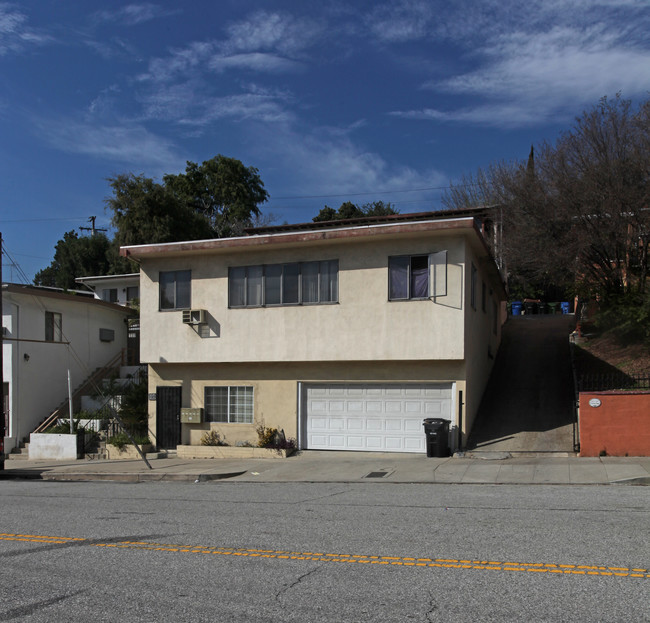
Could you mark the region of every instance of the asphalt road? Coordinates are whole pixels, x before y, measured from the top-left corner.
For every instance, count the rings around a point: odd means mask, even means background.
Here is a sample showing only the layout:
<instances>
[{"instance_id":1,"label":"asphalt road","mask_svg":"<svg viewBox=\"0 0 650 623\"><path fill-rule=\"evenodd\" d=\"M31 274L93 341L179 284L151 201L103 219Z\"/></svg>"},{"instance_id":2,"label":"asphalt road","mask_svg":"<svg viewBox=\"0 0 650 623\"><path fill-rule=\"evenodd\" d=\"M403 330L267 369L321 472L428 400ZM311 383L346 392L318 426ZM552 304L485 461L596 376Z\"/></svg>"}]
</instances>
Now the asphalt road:
<instances>
[{"instance_id":1,"label":"asphalt road","mask_svg":"<svg viewBox=\"0 0 650 623\"><path fill-rule=\"evenodd\" d=\"M536 486L352 484L253 484L218 482L195 484L56 483L0 481L0 621L260 621L650 621L650 488L605 486Z\"/></svg>"}]
</instances>

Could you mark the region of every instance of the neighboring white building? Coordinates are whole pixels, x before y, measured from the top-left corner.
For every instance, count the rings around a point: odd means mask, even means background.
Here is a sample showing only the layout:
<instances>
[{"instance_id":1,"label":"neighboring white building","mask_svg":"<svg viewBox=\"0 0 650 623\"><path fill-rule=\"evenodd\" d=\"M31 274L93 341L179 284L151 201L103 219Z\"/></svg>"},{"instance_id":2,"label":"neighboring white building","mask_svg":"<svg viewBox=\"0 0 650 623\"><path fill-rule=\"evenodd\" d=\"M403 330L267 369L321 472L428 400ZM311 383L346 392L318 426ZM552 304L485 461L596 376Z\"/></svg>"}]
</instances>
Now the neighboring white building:
<instances>
[{"instance_id":1,"label":"neighboring white building","mask_svg":"<svg viewBox=\"0 0 650 623\"><path fill-rule=\"evenodd\" d=\"M3 371L6 421L5 452L9 452L68 397L67 374L70 369L73 392L97 367L102 367L125 351L127 343L127 321L133 313L129 308L97 300L88 292L64 292L57 289L4 283L2 287Z\"/></svg>"},{"instance_id":2,"label":"neighboring white building","mask_svg":"<svg viewBox=\"0 0 650 623\"><path fill-rule=\"evenodd\" d=\"M139 300L139 273L126 274L101 276L90 276L77 278L75 281L89 288L94 294L95 298L106 302L129 306L133 304L134 301Z\"/></svg>"}]
</instances>

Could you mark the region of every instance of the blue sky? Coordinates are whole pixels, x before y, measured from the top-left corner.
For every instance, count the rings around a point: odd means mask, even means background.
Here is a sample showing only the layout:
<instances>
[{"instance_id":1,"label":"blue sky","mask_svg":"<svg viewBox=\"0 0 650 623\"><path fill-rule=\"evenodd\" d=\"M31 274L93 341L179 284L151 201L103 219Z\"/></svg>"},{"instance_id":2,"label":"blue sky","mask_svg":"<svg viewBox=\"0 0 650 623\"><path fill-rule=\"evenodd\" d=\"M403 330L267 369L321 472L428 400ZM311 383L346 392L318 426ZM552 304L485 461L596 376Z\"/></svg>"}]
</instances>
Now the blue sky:
<instances>
[{"instance_id":1,"label":"blue sky","mask_svg":"<svg viewBox=\"0 0 650 623\"><path fill-rule=\"evenodd\" d=\"M441 188L491 162L525 159L532 144L555 139L581 111L618 92L635 101L647 98L650 86L650 3L646 0L489 0L297 1L199 0L192 2L94 2L90 0L0 2L0 227L7 250L29 278L51 261L56 243L66 231L87 225L88 216L97 215L97 227L109 228L110 214L104 211L108 176L128 172L155 177L184 170L186 160L201 162L220 153L257 167L271 198L262 211L275 215L277 223L307 222L326 204L336 208L347 199L361 204L376 200L391 201L402 213L440 209ZM18 271L3 260L3 280L20 281Z\"/></svg>"}]
</instances>

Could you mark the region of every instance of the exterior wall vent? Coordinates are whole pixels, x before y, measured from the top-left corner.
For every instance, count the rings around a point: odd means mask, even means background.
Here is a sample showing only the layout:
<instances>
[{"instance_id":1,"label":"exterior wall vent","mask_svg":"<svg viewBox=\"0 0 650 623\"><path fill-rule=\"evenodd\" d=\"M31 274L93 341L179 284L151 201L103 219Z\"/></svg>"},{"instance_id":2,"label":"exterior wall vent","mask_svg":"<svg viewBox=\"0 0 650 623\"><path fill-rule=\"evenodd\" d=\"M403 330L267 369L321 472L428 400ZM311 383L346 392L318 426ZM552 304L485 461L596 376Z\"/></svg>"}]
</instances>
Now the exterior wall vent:
<instances>
[{"instance_id":1,"label":"exterior wall vent","mask_svg":"<svg viewBox=\"0 0 650 623\"><path fill-rule=\"evenodd\" d=\"M99 337L100 341L105 342L110 342L114 341L115 337L115 332L113 329L101 328L99 330Z\"/></svg>"}]
</instances>

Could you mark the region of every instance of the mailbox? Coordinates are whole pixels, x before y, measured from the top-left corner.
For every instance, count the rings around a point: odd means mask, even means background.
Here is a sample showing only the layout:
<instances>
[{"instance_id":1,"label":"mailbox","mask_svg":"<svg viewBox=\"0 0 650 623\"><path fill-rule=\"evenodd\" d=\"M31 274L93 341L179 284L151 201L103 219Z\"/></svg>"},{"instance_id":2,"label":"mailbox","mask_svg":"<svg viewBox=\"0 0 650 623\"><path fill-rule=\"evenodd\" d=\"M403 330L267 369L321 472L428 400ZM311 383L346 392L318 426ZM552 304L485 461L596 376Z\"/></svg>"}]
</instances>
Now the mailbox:
<instances>
[{"instance_id":1,"label":"mailbox","mask_svg":"<svg viewBox=\"0 0 650 623\"><path fill-rule=\"evenodd\" d=\"M203 419L203 408L181 408L181 423L189 424L202 423Z\"/></svg>"}]
</instances>

